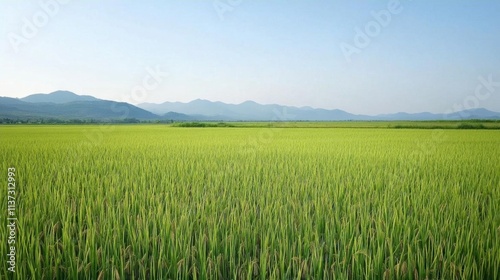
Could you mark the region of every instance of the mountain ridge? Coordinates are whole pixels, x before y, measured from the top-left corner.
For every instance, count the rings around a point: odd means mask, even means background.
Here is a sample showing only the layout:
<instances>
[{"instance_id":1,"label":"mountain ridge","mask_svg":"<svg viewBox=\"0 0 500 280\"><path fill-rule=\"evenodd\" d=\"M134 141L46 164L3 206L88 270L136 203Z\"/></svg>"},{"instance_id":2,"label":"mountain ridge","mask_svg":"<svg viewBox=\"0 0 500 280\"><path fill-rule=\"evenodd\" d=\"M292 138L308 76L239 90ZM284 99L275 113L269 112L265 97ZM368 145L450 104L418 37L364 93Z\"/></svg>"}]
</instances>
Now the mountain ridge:
<instances>
[{"instance_id":1,"label":"mountain ridge","mask_svg":"<svg viewBox=\"0 0 500 280\"><path fill-rule=\"evenodd\" d=\"M60 90L47 94L41 93L29 95L19 99L26 102L35 103L46 103L44 102L60 104L76 101L97 101L102 100L89 95L78 95L72 92L63 90Z\"/></svg>"},{"instance_id":2,"label":"mountain ridge","mask_svg":"<svg viewBox=\"0 0 500 280\"><path fill-rule=\"evenodd\" d=\"M287 106L275 104L260 104L254 101L249 100L236 104L230 104L217 101L215 102L202 99L197 99L187 102L141 103L136 106L157 114L161 114L167 111L173 111L184 114L191 115L203 115L207 117L220 116L224 116L223 120L242 120L265 121L273 120L284 121L289 120L320 121L373 120L395 121L400 120L445 120L480 119L500 119L500 113L488 110L484 108L478 108L442 114L438 113L423 112L413 113L401 112L375 115L353 114L340 109L333 109L313 108L309 106L295 107L297 106ZM206 106L200 110L200 104L204 104Z\"/></svg>"},{"instance_id":3,"label":"mountain ridge","mask_svg":"<svg viewBox=\"0 0 500 280\"><path fill-rule=\"evenodd\" d=\"M0 97L0 118L23 119L36 119L40 118L53 119L96 119L101 121L127 119L150 120L158 119L158 116L150 112L124 102L118 102L98 99L91 96L83 96L77 95L71 92L63 92L61 96L60 91L48 94L37 94L28 96L24 98L18 98ZM26 99L31 101L25 101Z\"/></svg>"},{"instance_id":4,"label":"mountain ridge","mask_svg":"<svg viewBox=\"0 0 500 280\"><path fill-rule=\"evenodd\" d=\"M92 119L105 120L127 119L148 120L205 121L350 121L371 121L444 120L491 119L500 121L500 113L488 110L484 108L478 108L443 114L437 114L428 112L412 113L401 112L375 115L368 115L354 114L338 109L331 109L313 108L309 106L298 107L275 104L260 104L250 99L238 104L230 104L219 101L213 101L202 99L196 99L190 102L142 103L135 106L129 103L104 100L88 95L78 95L72 92L63 90L45 94L34 94L21 98L0 97L0 117L17 119L26 118Z\"/></svg>"}]
</instances>

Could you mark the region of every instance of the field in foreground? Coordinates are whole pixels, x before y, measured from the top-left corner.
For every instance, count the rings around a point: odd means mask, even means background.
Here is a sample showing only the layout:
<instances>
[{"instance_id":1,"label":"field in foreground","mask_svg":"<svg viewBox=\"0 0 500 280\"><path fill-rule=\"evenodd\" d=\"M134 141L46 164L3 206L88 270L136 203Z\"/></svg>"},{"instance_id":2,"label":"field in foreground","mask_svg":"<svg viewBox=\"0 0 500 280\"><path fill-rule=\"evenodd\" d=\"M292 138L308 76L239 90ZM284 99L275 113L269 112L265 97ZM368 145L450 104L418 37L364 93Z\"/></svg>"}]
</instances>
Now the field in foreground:
<instances>
[{"instance_id":1,"label":"field in foreground","mask_svg":"<svg viewBox=\"0 0 500 280\"><path fill-rule=\"evenodd\" d=\"M16 271L12 276L7 270L7 226L0 227L1 279L13 276L18 279L255 279L289 279L304 278L327 279L394 279L500 279L500 130L466 130L310 128L192 128L141 125L137 126L0 126L0 180L5 187L0 193L2 204L7 208L7 169L15 166L17 215L18 219ZM0 216L2 223L6 224L6 211L2 209Z\"/></svg>"}]
</instances>

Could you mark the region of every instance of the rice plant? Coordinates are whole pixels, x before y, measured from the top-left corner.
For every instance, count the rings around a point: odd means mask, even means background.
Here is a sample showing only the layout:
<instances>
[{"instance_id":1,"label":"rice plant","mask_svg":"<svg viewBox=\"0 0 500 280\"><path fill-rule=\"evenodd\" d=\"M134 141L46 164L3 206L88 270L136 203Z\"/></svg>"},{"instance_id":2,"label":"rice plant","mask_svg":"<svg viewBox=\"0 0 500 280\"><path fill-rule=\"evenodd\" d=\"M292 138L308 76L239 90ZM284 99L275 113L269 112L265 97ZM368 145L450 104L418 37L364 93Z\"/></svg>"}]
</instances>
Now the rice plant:
<instances>
[{"instance_id":1,"label":"rice plant","mask_svg":"<svg viewBox=\"0 0 500 280\"><path fill-rule=\"evenodd\" d=\"M7 196L7 168L16 167L18 227L16 273L9 273L7 261L2 261L0 279L347 279L500 279L500 130L447 130L440 135L428 129L308 128L171 127L160 125L124 126L0 126L0 181L5 183L0 197L5 208L0 217L6 222ZM6 256L8 228L3 226L0 230L2 256Z\"/></svg>"}]
</instances>

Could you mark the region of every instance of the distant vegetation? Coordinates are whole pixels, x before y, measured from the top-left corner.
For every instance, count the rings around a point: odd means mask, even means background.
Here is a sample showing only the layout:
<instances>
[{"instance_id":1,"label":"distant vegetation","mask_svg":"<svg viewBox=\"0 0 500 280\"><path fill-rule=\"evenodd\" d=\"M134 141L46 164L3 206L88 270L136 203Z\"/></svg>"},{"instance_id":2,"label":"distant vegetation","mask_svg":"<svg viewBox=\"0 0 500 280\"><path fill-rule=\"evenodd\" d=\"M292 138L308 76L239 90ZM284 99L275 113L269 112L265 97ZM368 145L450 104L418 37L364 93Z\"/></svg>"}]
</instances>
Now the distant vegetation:
<instances>
[{"instance_id":1,"label":"distant vegetation","mask_svg":"<svg viewBox=\"0 0 500 280\"><path fill-rule=\"evenodd\" d=\"M456 127L459 129L486 129L487 127L480 123L461 123Z\"/></svg>"},{"instance_id":2,"label":"distant vegetation","mask_svg":"<svg viewBox=\"0 0 500 280\"><path fill-rule=\"evenodd\" d=\"M181 122L173 124L173 126L180 127L234 127L234 125L232 124L221 122L217 123L213 122Z\"/></svg>"},{"instance_id":3,"label":"distant vegetation","mask_svg":"<svg viewBox=\"0 0 500 280\"><path fill-rule=\"evenodd\" d=\"M500 129L500 121L471 121L469 122L420 122L400 124L393 125L389 125L389 128L420 129Z\"/></svg>"},{"instance_id":4,"label":"distant vegetation","mask_svg":"<svg viewBox=\"0 0 500 280\"><path fill-rule=\"evenodd\" d=\"M500 121L476 120L467 122L459 121L407 121L403 122L389 121L348 121L326 122L256 122L174 122L171 126L178 127L230 127L263 128L380 128L403 129L500 129Z\"/></svg>"},{"instance_id":5,"label":"distant vegetation","mask_svg":"<svg viewBox=\"0 0 500 280\"><path fill-rule=\"evenodd\" d=\"M137 123L149 124L158 123L169 124L175 122L172 120L140 120L135 118L115 119L95 119L91 118L81 119L72 119L50 118L0 118L0 124L139 124Z\"/></svg>"},{"instance_id":6,"label":"distant vegetation","mask_svg":"<svg viewBox=\"0 0 500 280\"><path fill-rule=\"evenodd\" d=\"M40 118L16 119L10 118L0 118L0 124L106 124L169 124L175 127L231 127L264 128L381 128L404 129L500 129L500 120L478 120L456 121L350 121L320 122L301 121L283 122L278 121L274 122L247 122L243 121L237 122L198 121L190 122L177 121L172 119L158 120L142 120L134 118L118 119L109 119L105 120L99 119L74 119Z\"/></svg>"}]
</instances>

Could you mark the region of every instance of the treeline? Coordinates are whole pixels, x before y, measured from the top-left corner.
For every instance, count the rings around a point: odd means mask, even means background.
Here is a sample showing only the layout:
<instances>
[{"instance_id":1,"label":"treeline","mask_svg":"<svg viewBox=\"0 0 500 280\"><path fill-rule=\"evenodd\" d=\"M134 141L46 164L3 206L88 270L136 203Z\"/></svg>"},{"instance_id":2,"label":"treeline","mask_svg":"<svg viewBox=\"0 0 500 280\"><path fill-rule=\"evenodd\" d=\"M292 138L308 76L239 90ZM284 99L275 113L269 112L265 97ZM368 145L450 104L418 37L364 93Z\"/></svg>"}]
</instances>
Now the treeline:
<instances>
[{"instance_id":1,"label":"treeline","mask_svg":"<svg viewBox=\"0 0 500 280\"><path fill-rule=\"evenodd\" d=\"M437 123L436 125L428 125L420 123L410 124L403 124L391 125L387 128L404 129L500 129L500 122L494 121L489 122L485 121L484 123L472 122L452 124L443 124L441 125Z\"/></svg>"},{"instance_id":2,"label":"treeline","mask_svg":"<svg viewBox=\"0 0 500 280\"><path fill-rule=\"evenodd\" d=\"M216 123L198 122L181 122L177 123L173 126L180 127L234 127L234 125L228 123L220 122Z\"/></svg>"},{"instance_id":3,"label":"treeline","mask_svg":"<svg viewBox=\"0 0 500 280\"><path fill-rule=\"evenodd\" d=\"M20 119L4 118L0 118L0 124L98 124L107 123L126 124L147 123L145 124L158 123L165 123L169 124L174 122L174 120L141 120L133 118L119 119L68 119L46 118Z\"/></svg>"}]
</instances>

